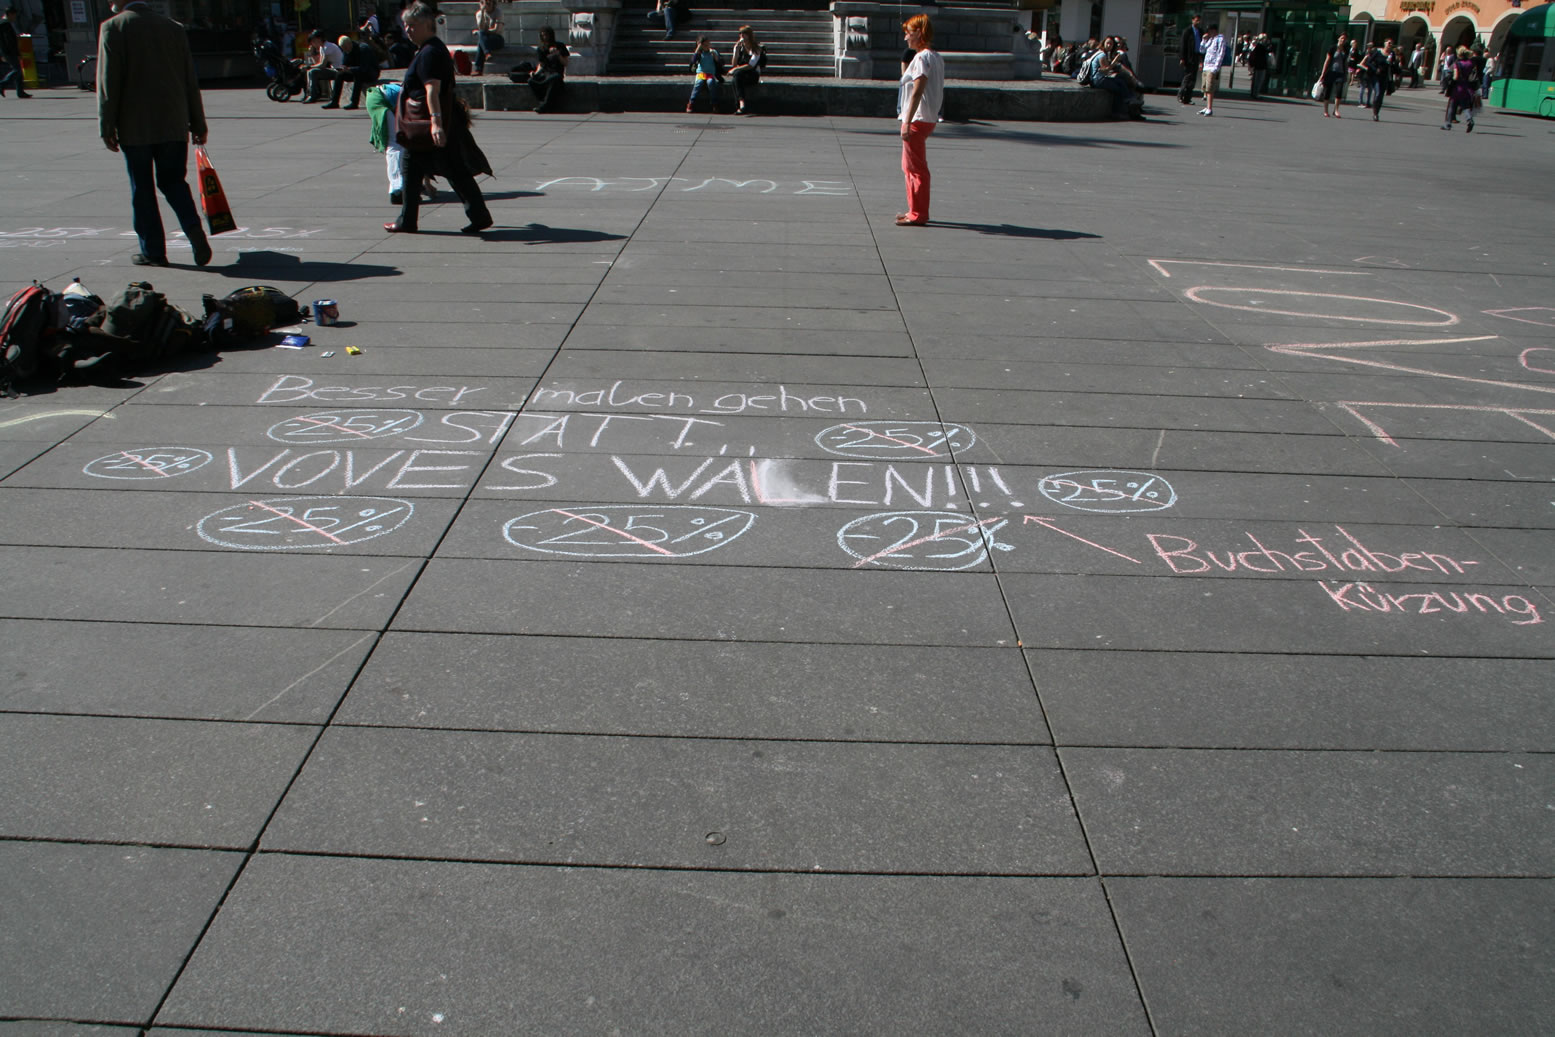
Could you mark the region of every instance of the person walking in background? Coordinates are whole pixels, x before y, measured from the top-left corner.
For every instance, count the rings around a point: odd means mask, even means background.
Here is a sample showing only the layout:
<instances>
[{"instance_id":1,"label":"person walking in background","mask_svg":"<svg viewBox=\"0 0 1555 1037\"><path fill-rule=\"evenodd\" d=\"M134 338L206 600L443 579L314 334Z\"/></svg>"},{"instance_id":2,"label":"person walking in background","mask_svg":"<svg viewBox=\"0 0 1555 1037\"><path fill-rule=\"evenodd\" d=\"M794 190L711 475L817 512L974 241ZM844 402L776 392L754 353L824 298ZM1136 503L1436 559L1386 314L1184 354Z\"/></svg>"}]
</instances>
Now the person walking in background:
<instances>
[{"instance_id":1,"label":"person walking in background","mask_svg":"<svg viewBox=\"0 0 1555 1037\"><path fill-rule=\"evenodd\" d=\"M1362 98L1369 102L1374 121L1380 121L1380 112L1391 81L1391 68L1389 62L1389 53L1374 43L1361 60L1359 68L1363 83Z\"/></svg>"},{"instance_id":2,"label":"person walking in background","mask_svg":"<svg viewBox=\"0 0 1555 1037\"><path fill-rule=\"evenodd\" d=\"M1248 53L1247 62L1250 73L1250 100L1259 100L1267 81L1270 51L1269 36L1261 33L1253 41Z\"/></svg>"},{"instance_id":3,"label":"person walking in background","mask_svg":"<svg viewBox=\"0 0 1555 1037\"><path fill-rule=\"evenodd\" d=\"M704 88L709 89L711 110L717 112L719 93L719 86L723 72L721 60L716 50L712 47L709 37L702 35L697 38L696 47L689 65L694 75L693 87L686 106L686 113L692 113L697 98Z\"/></svg>"},{"instance_id":4,"label":"person walking in background","mask_svg":"<svg viewBox=\"0 0 1555 1037\"><path fill-rule=\"evenodd\" d=\"M9 7L0 23L0 62L6 66L3 75L0 75L0 97L3 97L8 86L14 86L18 99L28 99L33 96L25 90L19 35L15 27L19 14L15 7Z\"/></svg>"},{"instance_id":5,"label":"person walking in background","mask_svg":"<svg viewBox=\"0 0 1555 1037\"><path fill-rule=\"evenodd\" d=\"M1341 118L1340 109L1342 105L1343 87L1349 73L1348 64L1349 49L1347 36L1341 33L1334 47L1325 58L1320 74L1323 85L1322 101L1325 118L1330 116L1329 107L1330 103L1334 105L1333 118Z\"/></svg>"},{"instance_id":6,"label":"person walking in background","mask_svg":"<svg viewBox=\"0 0 1555 1037\"><path fill-rule=\"evenodd\" d=\"M1198 113L1203 116L1212 116L1214 97L1218 93L1220 70L1226 64L1227 55L1226 42L1217 25L1211 25L1204 34L1202 76L1206 106Z\"/></svg>"},{"instance_id":7,"label":"person walking in background","mask_svg":"<svg viewBox=\"0 0 1555 1037\"><path fill-rule=\"evenodd\" d=\"M751 25L740 26L732 58L733 66L732 76L737 102L736 115L749 114L747 110L747 91L759 82L761 69L767 61L765 47L758 41Z\"/></svg>"},{"instance_id":8,"label":"person walking in background","mask_svg":"<svg viewBox=\"0 0 1555 1037\"><path fill-rule=\"evenodd\" d=\"M926 157L926 141L939 121L943 98L944 66L941 56L932 49L933 27L928 15L918 14L903 23L905 42L916 54L902 77L899 88L899 105L900 135L903 141L902 160L908 209L895 217L896 226L923 226L929 219L931 177Z\"/></svg>"},{"instance_id":9,"label":"person walking in background","mask_svg":"<svg viewBox=\"0 0 1555 1037\"><path fill-rule=\"evenodd\" d=\"M436 36L438 9L423 0L416 0L402 15L406 37L419 48L404 77L400 105L407 108L410 97L423 97L430 120L431 149L419 150L407 139L402 207L398 221L383 225L389 233L417 233L421 192L411 189L432 172L445 177L463 204L469 222L460 232L475 235L494 224L465 154L476 153L464 111L456 102L454 91L455 66L447 46ZM406 133L402 120L397 132Z\"/></svg>"},{"instance_id":10,"label":"person walking in background","mask_svg":"<svg viewBox=\"0 0 1555 1037\"><path fill-rule=\"evenodd\" d=\"M1201 17L1195 14L1182 34L1180 42L1180 59L1183 71L1182 80L1178 95L1179 102L1184 105L1191 105L1194 89L1202 59L1202 42Z\"/></svg>"},{"instance_id":11,"label":"person walking in background","mask_svg":"<svg viewBox=\"0 0 1555 1037\"><path fill-rule=\"evenodd\" d=\"M1472 52L1465 46L1459 46L1455 58L1448 72L1447 94L1448 98L1445 120L1441 128L1449 131L1460 112L1467 112L1466 132L1472 132L1475 124L1474 114L1476 99L1473 81L1475 69Z\"/></svg>"},{"instance_id":12,"label":"person walking in background","mask_svg":"<svg viewBox=\"0 0 1555 1037\"><path fill-rule=\"evenodd\" d=\"M556 41L554 29L549 26L542 26L539 31L539 39L537 47L537 69L530 75L529 84L537 102L534 112L545 113L554 109L564 88L564 77L569 58L567 48Z\"/></svg>"},{"instance_id":13,"label":"person walking in background","mask_svg":"<svg viewBox=\"0 0 1555 1037\"><path fill-rule=\"evenodd\" d=\"M483 75L487 57L492 53L501 49L505 42L500 35L503 25L496 6L496 0L480 0L475 15L473 34L476 38L476 55L474 69L475 75Z\"/></svg>"},{"instance_id":14,"label":"person walking in background","mask_svg":"<svg viewBox=\"0 0 1555 1037\"><path fill-rule=\"evenodd\" d=\"M209 137L203 103L184 26L153 11L144 0L111 0L113 15L100 28L97 70L97 96L100 135L107 149L124 155L131 188L132 222L141 249L131 260L137 265L167 266L165 233L156 196L159 189L173 210L193 250L195 265L204 266L212 260L212 251L186 177L189 140L202 146Z\"/></svg>"}]
</instances>

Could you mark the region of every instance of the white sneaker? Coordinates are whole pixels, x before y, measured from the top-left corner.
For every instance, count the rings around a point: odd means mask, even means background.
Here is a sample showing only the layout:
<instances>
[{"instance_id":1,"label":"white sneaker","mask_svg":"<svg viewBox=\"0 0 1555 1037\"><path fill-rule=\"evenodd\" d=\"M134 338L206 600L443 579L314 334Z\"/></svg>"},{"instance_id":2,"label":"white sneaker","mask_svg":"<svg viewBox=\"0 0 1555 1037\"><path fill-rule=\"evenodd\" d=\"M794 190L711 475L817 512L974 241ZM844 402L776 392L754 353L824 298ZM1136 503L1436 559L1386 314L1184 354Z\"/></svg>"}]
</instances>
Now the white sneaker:
<instances>
[{"instance_id":1,"label":"white sneaker","mask_svg":"<svg viewBox=\"0 0 1555 1037\"><path fill-rule=\"evenodd\" d=\"M1200 110L1198 114L1205 116L1212 116L1212 111L1207 108Z\"/></svg>"}]
</instances>

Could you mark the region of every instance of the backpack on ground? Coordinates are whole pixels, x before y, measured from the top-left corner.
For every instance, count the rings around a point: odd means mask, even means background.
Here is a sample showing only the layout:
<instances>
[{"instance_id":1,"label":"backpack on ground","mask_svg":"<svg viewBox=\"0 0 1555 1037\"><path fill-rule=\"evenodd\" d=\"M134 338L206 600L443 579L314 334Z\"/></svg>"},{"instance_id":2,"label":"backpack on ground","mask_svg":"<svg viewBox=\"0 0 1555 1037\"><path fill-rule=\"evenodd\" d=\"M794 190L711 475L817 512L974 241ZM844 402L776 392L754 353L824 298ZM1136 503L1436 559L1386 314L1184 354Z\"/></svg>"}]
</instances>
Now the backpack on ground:
<instances>
[{"instance_id":1,"label":"backpack on ground","mask_svg":"<svg viewBox=\"0 0 1555 1037\"><path fill-rule=\"evenodd\" d=\"M114 354L126 366L135 368L164 361L174 356L204 348L205 340L200 323L188 313L170 302L148 282L132 282L108 302L101 332L118 340L122 345Z\"/></svg>"},{"instance_id":2,"label":"backpack on ground","mask_svg":"<svg viewBox=\"0 0 1555 1037\"><path fill-rule=\"evenodd\" d=\"M62 296L35 282L13 294L7 302L0 318L0 392L14 399L18 394L14 384L33 376L38 370L54 334L63 322Z\"/></svg>"},{"instance_id":3,"label":"backpack on ground","mask_svg":"<svg viewBox=\"0 0 1555 1037\"><path fill-rule=\"evenodd\" d=\"M240 345L263 336L273 328L294 324L301 320L301 309L295 300L277 288L257 285L238 289L219 300L210 295L203 296L204 316L202 328L211 348L219 349Z\"/></svg>"}]
</instances>

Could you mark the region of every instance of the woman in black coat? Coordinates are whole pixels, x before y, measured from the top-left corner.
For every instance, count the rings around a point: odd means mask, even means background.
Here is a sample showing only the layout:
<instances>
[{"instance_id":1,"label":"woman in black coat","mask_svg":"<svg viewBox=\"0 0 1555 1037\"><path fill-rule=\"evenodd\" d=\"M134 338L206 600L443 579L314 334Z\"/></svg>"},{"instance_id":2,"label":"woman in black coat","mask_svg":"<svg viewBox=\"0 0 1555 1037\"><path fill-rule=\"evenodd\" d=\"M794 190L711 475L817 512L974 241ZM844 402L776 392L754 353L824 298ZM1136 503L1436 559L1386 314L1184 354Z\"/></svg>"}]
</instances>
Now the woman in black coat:
<instances>
[{"instance_id":1,"label":"woman in black coat","mask_svg":"<svg viewBox=\"0 0 1555 1037\"><path fill-rule=\"evenodd\" d=\"M455 66L447 47L436 35L436 9L424 0L418 0L402 13L406 36L419 48L405 75L399 103L398 134L406 149L404 177L407 184L418 184L427 174L443 175L463 203L469 223L460 231L474 235L494 224L467 160L472 150L476 153L464 109L456 103L454 92ZM387 232L412 233L418 231L420 192L412 190L404 192L399 220L384 225ZM430 140L418 140L407 136L407 106L411 99L423 98L431 119Z\"/></svg>"}]
</instances>

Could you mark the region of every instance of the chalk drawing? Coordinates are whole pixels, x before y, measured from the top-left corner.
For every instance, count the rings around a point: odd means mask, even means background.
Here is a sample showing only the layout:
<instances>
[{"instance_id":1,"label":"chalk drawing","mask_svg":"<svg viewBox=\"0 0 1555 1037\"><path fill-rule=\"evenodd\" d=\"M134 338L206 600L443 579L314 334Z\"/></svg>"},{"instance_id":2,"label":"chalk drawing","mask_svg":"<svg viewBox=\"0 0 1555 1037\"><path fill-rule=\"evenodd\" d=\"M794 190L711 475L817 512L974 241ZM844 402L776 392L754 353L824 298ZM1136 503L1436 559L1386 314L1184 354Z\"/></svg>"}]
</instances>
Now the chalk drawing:
<instances>
[{"instance_id":1,"label":"chalk drawing","mask_svg":"<svg viewBox=\"0 0 1555 1037\"><path fill-rule=\"evenodd\" d=\"M278 423L268 430L269 437L277 441L317 444L358 442L398 435L417 427L424 419L421 413L414 411L390 410L339 410L300 415Z\"/></svg>"},{"instance_id":2,"label":"chalk drawing","mask_svg":"<svg viewBox=\"0 0 1555 1037\"><path fill-rule=\"evenodd\" d=\"M209 514L196 525L197 534L212 544L241 550L272 551L348 546L378 537L400 528L413 514L413 505L407 500L380 497L336 496L328 497L292 497L250 501Z\"/></svg>"},{"instance_id":3,"label":"chalk drawing","mask_svg":"<svg viewBox=\"0 0 1555 1037\"><path fill-rule=\"evenodd\" d=\"M1544 347L1530 347L1522 352L1519 357L1520 364L1526 369L1538 373L1555 374L1555 366L1545 366L1535 361L1535 354L1555 354L1555 349Z\"/></svg>"},{"instance_id":4,"label":"chalk drawing","mask_svg":"<svg viewBox=\"0 0 1555 1037\"><path fill-rule=\"evenodd\" d=\"M1023 519L1023 524L1034 523L1070 538L1102 551L1116 556L1137 564L1144 564L1140 560L1123 553L1062 529L1057 526L1052 519L1040 516L1026 515Z\"/></svg>"},{"instance_id":5,"label":"chalk drawing","mask_svg":"<svg viewBox=\"0 0 1555 1037\"><path fill-rule=\"evenodd\" d=\"M1518 307L1514 308L1482 311L1487 314L1525 323L1555 328L1555 308L1549 307Z\"/></svg>"},{"instance_id":6,"label":"chalk drawing","mask_svg":"<svg viewBox=\"0 0 1555 1037\"><path fill-rule=\"evenodd\" d=\"M1373 324L1430 327L1445 327L1460 324L1460 317L1435 307L1371 297L1327 293L1239 286L1220 286L1200 285L1186 290L1185 297L1192 301L1223 308L1262 314L1337 320ZM1259 304L1255 298L1252 305L1220 301L1206 296L1212 293L1240 293L1249 297L1264 296L1298 297L1317 300L1335 300L1370 304L1382 308L1422 311L1440 319L1393 319L1376 316L1350 316L1335 314L1322 309L1306 310L1273 309Z\"/></svg>"},{"instance_id":7,"label":"chalk drawing","mask_svg":"<svg viewBox=\"0 0 1555 1037\"><path fill-rule=\"evenodd\" d=\"M1370 359L1359 356L1328 351L1400 346L1450 344L1493 340L1500 337L1492 335L1452 338L1428 339L1395 339L1358 342L1286 344L1265 346L1273 353L1328 360L1349 364L1481 385L1546 393L1555 393L1555 387L1462 375L1388 361Z\"/></svg>"},{"instance_id":8,"label":"chalk drawing","mask_svg":"<svg viewBox=\"0 0 1555 1037\"><path fill-rule=\"evenodd\" d=\"M1128 513L1157 511L1172 507L1177 502L1177 493L1170 483L1159 476L1148 473L1112 470L1088 470L1047 475L1039 482L1038 489L1042 495L1055 503L1081 511L1108 513Z\"/></svg>"},{"instance_id":9,"label":"chalk drawing","mask_svg":"<svg viewBox=\"0 0 1555 1037\"><path fill-rule=\"evenodd\" d=\"M560 189L586 191L592 193L638 193L662 190L668 193L742 193L779 194L787 196L851 196L853 192L850 182L823 180L799 180L793 183L776 181L764 178L740 179L717 177L699 179L679 177L622 177L609 179L587 176L564 176L535 182L535 190L542 192Z\"/></svg>"},{"instance_id":10,"label":"chalk drawing","mask_svg":"<svg viewBox=\"0 0 1555 1037\"><path fill-rule=\"evenodd\" d=\"M1007 518L996 516L978 521L953 512L908 511L872 514L850 521L837 534L838 547L858 560L852 568L872 566L896 569L954 571L970 568L986 560L990 547L1003 551L1013 550L1013 545L997 542L996 533L1009 523Z\"/></svg>"},{"instance_id":11,"label":"chalk drawing","mask_svg":"<svg viewBox=\"0 0 1555 1037\"><path fill-rule=\"evenodd\" d=\"M1555 440L1555 409L1538 409L1483 405L1406 403L1375 401L1338 401L1335 405L1350 414L1368 428L1376 439L1395 447L1400 446L1380 423L1364 415L1360 408L1404 409L1422 411L1461 412L1494 414L1506 417L1530 427Z\"/></svg>"},{"instance_id":12,"label":"chalk drawing","mask_svg":"<svg viewBox=\"0 0 1555 1037\"><path fill-rule=\"evenodd\" d=\"M170 478L192 472L213 461L213 454L202 449L182 447L152 447L121 450L93 460L82 468L85 474L99 478L121 480L154 480Z\"/></svg>"},{"instance_id":13,"label":"chalk drawing","mask_svg":"<svg viewBox=\"0 0 1555 1037\"><path fill-rule=\"evenodd\" d=\"M952 450L967 450L976 442L976 436L968 426L926 421L861 421L830 426L815 437L816 444L830 453L847 456L892 460L934 458L948 456Z\"/></svg>"},{"instance_id":14,"label":"chalk drawing","mask_svg":"<svg viewBox=\"0 0 1555 1037\"><path fill-rule=\"evenodd\" d=\"M16 408L25 411L20 414L0 420L0 429L12 427L28 423L62 416L105 417L113 421L114 417L110 411L87 409L64 409L46 410L30 408Z\"/></svg>"},{"instance_id":15,"label":"chalk drawing","mask_svg":"<svg viewBox=\"0 0 1555 1037\"><path fill-rule=\"evenodd\" d=\"M1150 259L1146 261L1163 276L1169 278L1173 276L1165 267L1172 265L1207 266L1211 267L1262 270L1306 274L1352 276L1372 276L1369 272L1362 271L1325 269L1214 261L1171 259Z\"/></svg>"},{"instance_id":16,"label":"chalk drawing","mask_svg":"<svg viewBox=\"0 0 1555 1037\"><path fill-rule=\"evenodd\" d=\"M631 505L580 505L545 509L518 516L503 524L503 537L514 546L543 553L596 558L675 559L699 555L727 545L753 526L756 516L753 512L733 509L671 505L647 508Z\"/></svg>"}]
</instances>

